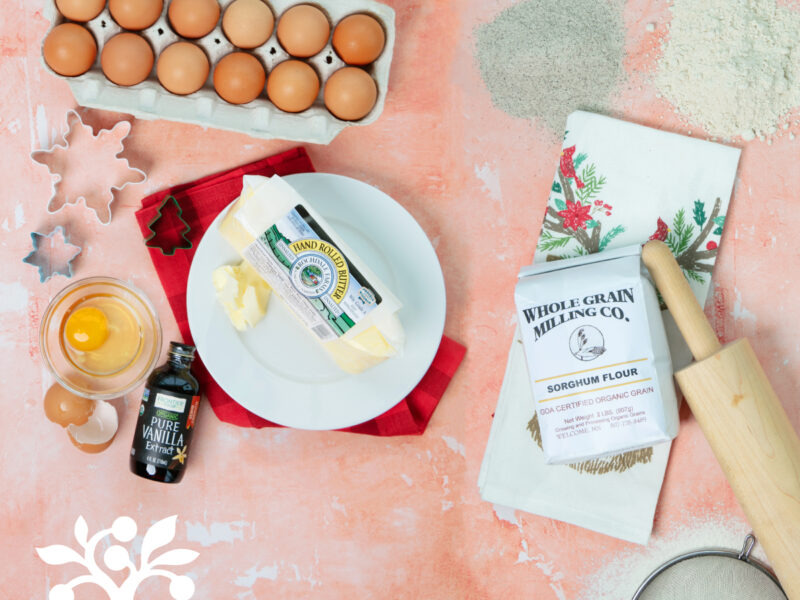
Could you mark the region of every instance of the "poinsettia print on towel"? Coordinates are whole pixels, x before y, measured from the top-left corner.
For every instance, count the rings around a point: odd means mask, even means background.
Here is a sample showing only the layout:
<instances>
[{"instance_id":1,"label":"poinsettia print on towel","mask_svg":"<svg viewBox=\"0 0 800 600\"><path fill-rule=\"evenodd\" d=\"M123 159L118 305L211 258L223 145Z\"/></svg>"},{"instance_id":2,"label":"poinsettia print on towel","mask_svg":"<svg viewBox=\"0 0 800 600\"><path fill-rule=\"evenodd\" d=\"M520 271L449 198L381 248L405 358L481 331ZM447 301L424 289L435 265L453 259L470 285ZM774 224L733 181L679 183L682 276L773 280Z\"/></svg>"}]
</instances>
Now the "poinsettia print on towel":
<instances>
[{"instance_id":1,"label":"poinsettia print on towel","mask_svg":"<svg viewBox=\"0 0 800 600\"><path fill-rule=\"evenodd\" d=\"M602 191L607 182L606 177L598 173L596 164L589 161L586 153L576 153L576 145L563 150L560 158L557 177L552 186L537 250L552 253L547 255L547 260L556 260L603 251L611 241L626 229L622 224L613 224L613 205L602 199ZM603 223L610 223L605 229Z\"/></svg>"},{"instance_id":2,"label":"poinsettia print on towel","mask_svg":"<svg viewBox=\"0 0 800 600\"><path fill-rule=\"evenodd\" d=\"M589 161L586 153L577 153L574 145L562 150L556 179L553 183L537 248L537 252L545 252L547 261L558 260L603 251L616 237L626 231L626 227L615 218L614 207L602 194L608 179L598 172L596 163ZM671 249L687 278L702 284L710 277L725 219L721 213L721 200L717 197L708 213L708 203L698 199L689 206L678 210L671 218L658 217L654 232L648 239L664 241Z\"/></svg>"}]
</instances>

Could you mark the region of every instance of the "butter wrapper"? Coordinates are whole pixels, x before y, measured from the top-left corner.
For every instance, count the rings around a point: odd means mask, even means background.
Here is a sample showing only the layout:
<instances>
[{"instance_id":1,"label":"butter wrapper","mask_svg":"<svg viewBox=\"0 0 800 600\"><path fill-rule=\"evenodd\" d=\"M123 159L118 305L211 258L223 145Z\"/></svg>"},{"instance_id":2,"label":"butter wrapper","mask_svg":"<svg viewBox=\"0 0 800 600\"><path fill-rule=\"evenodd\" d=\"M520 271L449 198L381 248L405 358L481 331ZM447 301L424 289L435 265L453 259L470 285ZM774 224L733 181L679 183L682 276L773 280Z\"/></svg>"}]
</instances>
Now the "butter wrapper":
<instances>
[{"instance_id":1,"label":"butter wrapper","mask_svg":"<svg viewBox=\"0 0 800 600\"><path fill-rule=\"evenodd\" d=\"M293 187L277 176L269 178L248 176L244 178L242 194L226 215L220 227L222 235L269 285L296 317L326 349L342 369L352 373L359 373L402 351L405 335L397 315L402 305L389 289L367 265L344 241L326 220L311 207Z\"/></svg>"},{"instance_id":2,"label":"butter wrapper","mask_svg":"<svg viewBox=\"0 0 800 600\"><path fill-rule=\"evenodd\" d=\"M515 292L515 302L541 433L545 462L549 464L571 463L620 453L669 441L677 435L679 425L678 410L670 354L657 295L641 261L641 246L637 245L606 252L525 267L521 270Z\"/></svg>"}]
</instances>

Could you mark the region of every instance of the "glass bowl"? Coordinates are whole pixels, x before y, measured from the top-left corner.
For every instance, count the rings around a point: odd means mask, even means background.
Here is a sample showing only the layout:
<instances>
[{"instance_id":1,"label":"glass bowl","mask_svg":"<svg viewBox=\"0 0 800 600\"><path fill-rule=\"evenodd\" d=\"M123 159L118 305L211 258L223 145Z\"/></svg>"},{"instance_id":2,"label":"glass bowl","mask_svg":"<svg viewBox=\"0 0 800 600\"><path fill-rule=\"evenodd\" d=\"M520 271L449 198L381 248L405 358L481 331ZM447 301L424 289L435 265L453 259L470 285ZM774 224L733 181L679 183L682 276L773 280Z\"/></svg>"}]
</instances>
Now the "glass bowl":
<instances>
[{"instance_id":1,"label":"glass bowl","mask_svg":"<svg viewBox=\"0 0 800 600\"><path fill-rule=\"evenodd\" d=\"M65 288L52 299L43 316L40 326L40 347L44 361L59 384L78 395L97 400L106 400L122 396L136 388L144 381L155 366L160 354L162 339L161 326L155 309L144 293L128 283L109 277L93 277L76 281ZM64 330L67 319L75 309L95 299L114 304L133 320L130 359L122 367L110 372L98 372L89 370L79 359L79 354L67 344Z\"/></svg>"}]
</instances>

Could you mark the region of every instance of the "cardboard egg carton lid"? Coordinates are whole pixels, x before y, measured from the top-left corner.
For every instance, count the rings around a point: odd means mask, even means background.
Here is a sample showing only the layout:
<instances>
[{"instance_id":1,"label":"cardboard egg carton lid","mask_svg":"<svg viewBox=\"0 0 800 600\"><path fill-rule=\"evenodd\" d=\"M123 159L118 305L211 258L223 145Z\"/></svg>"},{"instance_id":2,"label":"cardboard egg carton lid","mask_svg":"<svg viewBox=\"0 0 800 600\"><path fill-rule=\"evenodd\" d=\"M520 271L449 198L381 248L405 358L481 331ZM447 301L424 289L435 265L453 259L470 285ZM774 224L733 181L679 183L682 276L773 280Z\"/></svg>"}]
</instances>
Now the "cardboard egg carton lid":
<instances>
[{"instance_id":1,"label":"cardboard egg carton lid","mask_svg":"<svg viewBox=\"0 0 800 600\"><path fill-rule=\"evenodd\" d=\"M107 6L99 16L85 24L98 42L98 57L89 72L77 77L63 77L52 71L42 59L45 68L54 75L67 80L78 103L83 106L127 113L142 119L166 119L239 132L263 139L283 139L328 145L345 127L369 125L381 115L384 106L395 39L395 14L393 8L372 0L331 0L307 2L300 0L267 0L277 21L285 10L297 4L312 4L323 10L331 20L331 31L342 18L353 13L367 13L378 19L384 27L386 38L384 50L377 60L365 68L377 83L378 96L371 113L355 123L339 120L326 109L323 100L324 85L330 75L346 65L334 51L330 39L321 52L305 61L315 68L321 80L320 93L313 106L304 112L294 114L281 111L270 102L265 91L254 101L243 105L229 104L218 96L213 86L213 69L219 59L237 49L227 39L221 28L221 20L210 34L197 40L187 40L198 44L206 52L211 64L209 77L203 88L193 94L181 96L170 93L161 86L155 74L155 67L145 82L129 87L118 86L106 79L100 67L100 54L106 41L123 30L112 18ZM167 15L169 0L165 0L163 12L155 24L139 33L151 44L157 58L163 49L182 38L172 30ZM280 46L274 31L266 43L250 52L260 59L269 74L274 66L292 57ZM46 0L44 13L53 28L66 20L56 9L55 0ZM222 13L233 0L219 0Z\"/></svg>"}]
</instances>

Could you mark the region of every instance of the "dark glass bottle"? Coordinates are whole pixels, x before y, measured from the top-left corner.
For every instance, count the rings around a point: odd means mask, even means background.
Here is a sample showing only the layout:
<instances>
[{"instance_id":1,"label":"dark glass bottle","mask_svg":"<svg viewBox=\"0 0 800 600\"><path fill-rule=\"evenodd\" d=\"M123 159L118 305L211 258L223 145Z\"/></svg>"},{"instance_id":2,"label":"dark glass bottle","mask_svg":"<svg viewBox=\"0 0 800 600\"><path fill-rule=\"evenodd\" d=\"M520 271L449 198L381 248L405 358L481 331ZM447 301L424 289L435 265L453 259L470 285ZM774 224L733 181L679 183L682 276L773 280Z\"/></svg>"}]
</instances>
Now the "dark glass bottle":
<instances>
[{"instance_id":1,"label":"dark glass bottle","mask_svg":"<svg viewBox=\"0 0 800 600\"><path fill-rule=\"evenodd\" d=\"M195 353L195 347L171 341L167 363L155 369L148 378L139 412L130 458L130 468L133 473L145 478L166 483L178 483L183 476L189 447L195 427L200 398L199 383L190 370Z\"/></svg>"}]
</instances>

